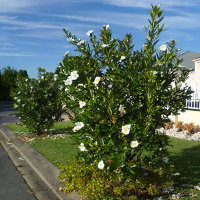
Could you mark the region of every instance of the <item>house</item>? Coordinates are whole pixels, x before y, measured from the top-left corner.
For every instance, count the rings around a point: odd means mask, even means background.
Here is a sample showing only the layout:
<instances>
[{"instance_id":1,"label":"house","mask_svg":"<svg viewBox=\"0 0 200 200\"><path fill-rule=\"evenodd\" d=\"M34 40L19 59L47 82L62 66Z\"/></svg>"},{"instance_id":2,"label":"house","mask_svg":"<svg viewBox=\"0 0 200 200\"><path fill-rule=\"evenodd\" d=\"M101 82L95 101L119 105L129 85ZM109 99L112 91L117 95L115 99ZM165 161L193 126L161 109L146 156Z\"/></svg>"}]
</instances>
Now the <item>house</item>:
<instances>
[{"instance_id":1,"label":"house","mask_svg":"<svg viewBox=\"0 0 200 200\"><path fill-rule=\"evenodd\" d=\"M192 70L186 82L184 83L186 84L191 87L191 88L194 92L191 97L191 99L186 101L186 106L184 106L188 109L184 112L180 112L179 115L175 116L172 116L169 118L176 122L178 121L182 121L185 123L193 123L200 126L200 53L192 52L193 51L188 51L186 52L178 55L178 59L182 59L184 61L180 63L179 67L181 67L188 68Z\"/></svg>"}]
</instances>

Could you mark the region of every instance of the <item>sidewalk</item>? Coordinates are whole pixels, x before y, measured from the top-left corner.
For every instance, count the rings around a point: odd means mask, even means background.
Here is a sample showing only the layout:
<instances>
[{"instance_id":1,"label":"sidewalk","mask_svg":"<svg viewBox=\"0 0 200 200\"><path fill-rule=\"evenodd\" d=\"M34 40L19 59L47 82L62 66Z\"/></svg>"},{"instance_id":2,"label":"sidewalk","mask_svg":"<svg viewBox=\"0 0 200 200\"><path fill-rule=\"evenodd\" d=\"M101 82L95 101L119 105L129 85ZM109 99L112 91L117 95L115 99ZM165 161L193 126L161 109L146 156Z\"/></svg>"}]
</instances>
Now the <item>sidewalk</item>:
<instances>
[{"instance_id":1,"label":"sidewalk","mask_svg":"<svg viewBox=\"0 0 200 200\"><path fill-rule=\"evenodd\" d=\"M58 168L51 163L28 144L22 141L17 138L16 134L6 127L1 125L0 128L0 140L2 145L6 151L16 167L31 189L35 195L38 200L79 200L80 198L76 193L66 194L62 192L58 191L59 187L63 186L62 183L57 180L60 172Z\"/></svg>"},{"instance_id":2,"label":"sidewalk","mask_svg":"<svg viewBox=\"0 0 200 200\"><path fill-rule=\"evenodd\" d=\"M57 200L79 200L80 198L76 193L66 194L66 195L62 192L58 191L59 187L63 186L62 183L57 180L59 175L60 171L56 166L51 163L28 144L18 139L17 135L8 128L1 124L8 123L15 123L19 120L17 118L12 116L13 111L12 108L12 102L0 102L0 168L1 180L0 195L0 200L37 200ZM4 180L8 181L7 186L5 185L6 181L1 183ZM4 183L3 187L2 183Z\"/></svg>"}]
</instances>

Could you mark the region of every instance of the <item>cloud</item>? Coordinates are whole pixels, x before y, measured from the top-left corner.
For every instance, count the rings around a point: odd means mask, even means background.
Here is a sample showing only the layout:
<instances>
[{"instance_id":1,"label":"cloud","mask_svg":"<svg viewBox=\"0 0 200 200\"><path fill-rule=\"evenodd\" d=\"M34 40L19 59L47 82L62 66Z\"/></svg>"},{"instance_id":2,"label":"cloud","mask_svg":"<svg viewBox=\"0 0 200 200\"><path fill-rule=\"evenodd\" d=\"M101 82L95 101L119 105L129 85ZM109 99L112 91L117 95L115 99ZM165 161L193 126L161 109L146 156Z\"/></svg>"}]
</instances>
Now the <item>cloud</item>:
<instances>
[{"instance_id":1,"label":"cloud","mask_svg":"<svg viewBox=\"0 0 200 200\"><path fill-rule=\"evenodd\" d=\"M185 29L189 30L193 29L198 28L200 27L199 18L200 20L200 14L197 14L187 13L183 15L166 16L164 20L164 22L166 25L166 27L177 29Z\"/></svg>"},{"instance_id":2,"label":"cloud","mask_svg":"<svg viewBox=\"0 0 200 200\"><path fill-rule=\"evenodd\" d=\"M179 0L164 0L166 1L160 0L103 0L102 2L105 4L109 4L122 7L138 7L147 9L151 8L151 4L156 5L162 4L161 5L163 9L170 9L174 7L187 7L194 6L198 4L198 1L196 0L185 1Z\"/></svg>"},{"instance_id":3,"label":"cloud","mask_svg":"<svg viewBox=\"0 0 200 200\"><path fill-rule=\"evenodd\" d=\"M20 30L20 27L30 29L36 29L40 28L44 29L48 28L49 29L59 29L62 27L57 25L48 24L45 22L28 21L17 20L19 19L15 16L5 16L1 15L0 18L0 24L4 24L14 26L12 25L19 27Z\"/></svg>"},{"instance_id":4,"label":"cloud","mask_svg":"<svg viewBox=\"0 0 200 200\"><path fill-rule=\"evenodd\" d=\"M139 29L143 28L146 23L147 23L148 15L142 14L132 14L128 13L112 12L89 12L91 13L87 13L72 15L55 15L58 17L66 18L68 19L75 20L83 22L88 22L101 23L101 25L106 24L113 24L122 26L131 27Z\"/></svg>"},{"instance_id":5,"label":"cloud","mask_svg":"<svg viewBox=\"0 0 200 200\"><path fill-rule=\"evenodd\" d=\"M34 38L45 39L47 40L52 39L57 40L64 37L64 34L61 29L57 31L51 31L53 30L49 31L45 30L46 31L37 30L29 32L21 33L16 34L17 37L29 37Z\"/></svg>"},{"instance_id":6,"label":"cloud","mask_svg":"<svg viewBox=\"0 0 200 200\"><path fill-rule=\"evenodd\" d=\"M67 3L73 2L73 0L55 0L57 1L51 0L17 0L0 0L0 13L9 13L24 12L28 12L32 9L43 6L47 6L51 4Z\"/></svg>"},{"instance_id":7,"label":"cloud","mask_svg":"<svg viewBox=\"0 0 200 200\"><path fill-rule=\"evenodd\" d=\"M34 42L21 42L23 41L20 42L18 41L13 43L17 44L21 44L25 46L29 45L32 46L41 46L41 44Z\"/></svg>"},{"instance_id":8,"label":"cloud","mask_svg":"<svg viewBox=\"0 0 200 200\"><path fill-rule=\"evenodd\" d=\"M30 7L34 5L34 1L28 0L20 0L20 2L17 0L0 0L0 12L3 13L1 12L5 13L17 11L21 9L24 9Z\"/></svg>"},{"instance_id":9,"label":"cloud","mask_svg":"<svg viewBox=\"0 0 200 200\"><path fill-rule=\"evenodd\" d=\"M14 53L10 52L0 52L0 56L16 57L31 57L36 55L34 54L30 54L22 52L16 53L15 51Z\"/></svg>"}]
</instances>

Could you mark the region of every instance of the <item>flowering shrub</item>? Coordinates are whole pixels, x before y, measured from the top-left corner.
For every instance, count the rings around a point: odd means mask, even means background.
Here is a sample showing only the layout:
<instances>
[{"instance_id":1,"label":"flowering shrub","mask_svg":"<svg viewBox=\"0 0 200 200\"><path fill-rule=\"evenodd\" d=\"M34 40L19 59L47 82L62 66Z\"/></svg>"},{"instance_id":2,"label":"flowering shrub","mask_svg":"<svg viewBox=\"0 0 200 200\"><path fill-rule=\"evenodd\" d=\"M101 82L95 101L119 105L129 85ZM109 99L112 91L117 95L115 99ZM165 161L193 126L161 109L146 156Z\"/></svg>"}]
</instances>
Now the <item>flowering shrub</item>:
<instances>
[{"instance_id":1,"label":"flowering shrub","mask_svg":"<svg viewBox=\"0 0 200 200\"><path fill-rule=\"evenodd\" d=\"M171 183L171 168L168 162L168 154L166 146L168 145L168 138L158 133L156 129L161 126L163 127L170 114L177 114L179 110L183 110L184 106L185 100L190 97L191 91L187 86L183 87L179 87L179 83L185 81L190 70L177 68L180 61L176 59L176 49L174 40L157 49L156 45L159 40L159 36L163 29L163 25L159 26L162 19L162 12L159 7L153 6L150 12L151 17L149 26L146 27L147 37L143 49L136 51L133 50L132 38L131 34L126 34L123 40L112 38L111 30L108 25L104 25L100 31L99 40L92 30L87 32L90 42L80 40L69 32L64 30L69 42L76 46L79 56L71 56L67 53L58 70L58 80L63 86L63 96L65 96L66 105L69 114L76 124L73 129L74 137L79 144L80 153L75 163L69 163L62 171L60 177L66 184L64 191L69 191L78 189L82 194L87 190L86 194L92 199L133 199L138 197L141 199L149 195L154 196L159 194L164 187L168 187ZM177 76L179 70L181 70L180 76ZM102 197L97 196L99 191ZM100 192L105 189L105 193ZM118 197L116 192L120 192ZM107 194L112 194L112 198ZM173 87L172 82L176 83Z\"/></svg>"},{"instance_id":2,"label":"flowering shrub","mask_svg":"<svg viewBox=\"0 0 200 200\"><path fill-rule=\"evenodd\" d=\"M27 78L29 77L24 78L20 76L17 80L17 88L12 91L12 96L14 103L14 108L17 112L16 116L18 116L20 120L20 123L22 123L28 127L34 132L40 135L44 130L49 129L53 126L54 122L60 121L62 112L61 113L62 108L62 104L60 100L59 85L53 78L53 74L47 73L43 69L39 68L38 79L32 78L34 79Z\"/></svg>"}]
</instances>

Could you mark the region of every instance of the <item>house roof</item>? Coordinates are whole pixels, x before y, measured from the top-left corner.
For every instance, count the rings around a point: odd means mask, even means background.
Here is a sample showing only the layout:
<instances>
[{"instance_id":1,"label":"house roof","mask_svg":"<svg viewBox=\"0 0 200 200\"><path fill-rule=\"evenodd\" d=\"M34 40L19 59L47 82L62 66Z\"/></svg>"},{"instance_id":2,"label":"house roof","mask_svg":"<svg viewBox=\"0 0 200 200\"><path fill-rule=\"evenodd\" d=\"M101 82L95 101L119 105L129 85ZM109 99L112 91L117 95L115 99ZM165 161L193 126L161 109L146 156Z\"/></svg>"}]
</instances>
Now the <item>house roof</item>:
<instances>
[{"instance_id":1,"label":"house roof","mask_svg":"<svg viewBox=\"0 0 200 200\"><path fill-rule=\"evenodd\" d=\"M193 63L194 62L200 61L200 57L196 57L198 58L193 59Z\"/></svg>"},{"instance_id":2,"label":"house roof","mask_svg":"<svg viewBox=\"0 0 200 200\"><path fill-rule=\"evenodd\" d=\"M183 59L183 62L179 64L179 67L183 67L193 69L195 69L195 65L193 60L199 57L200 57L200 53L192 52L193 51L188 51L182 54L180 54L176 57L179 59Z\"/></svg>"}]
</instances>

